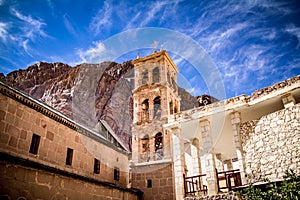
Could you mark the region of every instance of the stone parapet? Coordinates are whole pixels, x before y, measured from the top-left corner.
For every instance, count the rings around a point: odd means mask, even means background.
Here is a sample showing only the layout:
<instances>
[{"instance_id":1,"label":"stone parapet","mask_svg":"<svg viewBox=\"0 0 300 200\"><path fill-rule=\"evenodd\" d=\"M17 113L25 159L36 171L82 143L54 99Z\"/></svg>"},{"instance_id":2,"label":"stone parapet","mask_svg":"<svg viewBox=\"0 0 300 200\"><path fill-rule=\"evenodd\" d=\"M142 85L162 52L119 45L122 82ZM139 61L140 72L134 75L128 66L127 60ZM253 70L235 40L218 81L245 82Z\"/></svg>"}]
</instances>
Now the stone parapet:
<instances>
[{"instance_id":1,"label":"stone parapet","mask_svg":"<svg viewBox=\"0 0 300 200\"><path fill-rule=\"evenodd\" d=\"M273 85L272 86L263 88L252 93L252 95L251 100L253 100L267 95L277 91L284 88L292 85L297 83L300 84L300 75L299 75L297 76L296 76L281 82Z\"/></svg>"}]
</instances>

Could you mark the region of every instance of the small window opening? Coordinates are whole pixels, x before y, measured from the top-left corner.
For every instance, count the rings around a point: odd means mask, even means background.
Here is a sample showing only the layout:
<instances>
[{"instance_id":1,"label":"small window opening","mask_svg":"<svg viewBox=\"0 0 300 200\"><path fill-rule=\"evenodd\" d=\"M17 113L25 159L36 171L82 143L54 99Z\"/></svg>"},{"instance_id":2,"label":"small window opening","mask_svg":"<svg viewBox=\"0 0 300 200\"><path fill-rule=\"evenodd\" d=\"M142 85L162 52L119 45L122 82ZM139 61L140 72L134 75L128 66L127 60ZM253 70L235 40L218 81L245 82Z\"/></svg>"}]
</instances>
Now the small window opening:
<instances>
[{"instance_id":1,"label":"small window opening","mask_svg":"<svg viewBox=\"0 0 300 200\"><path fill-rule=\"evenodd\" d=\"M147 188L152 188L152 180L150 179L151 180L147 180Z\"/></svg>"},{"instance_id":2,"label":"small window opening","mask_svg":"<svg viewBox=\"0 0 300 200\"><path fill-rule=\"evenodd\" d=\"M40 141L40 136L35 134L33 134L32 137L30 148L29 152L36 155L38 152L39 145Z\"/></svg>"},{"instance_id":3,"label":"small window opening","mask_svg":"<svg viewBox=\"0 0 300 200\"><path fill-rule=\"evenodd\" d=\"M161 132L160 132L156 134L155 137L155 150L156 160L162 160L163 158L163 153L164 155L163 148L163 136Z\"/></svg>"},{"instance_id":4,"label":"small window opening","mask_svg":"<svg viewBox=\"0 0 300 200\"><path fill-rule=\"evenodd\" d=\"M72 163L73 153L73 149L69 148L67 148L67 154L66 161L66 165L70 165L71 167Z\"/></svg>"},{"instance_id":5,"label":"small window opening","mask_svg":"<svg viewBox=\"0 0 300 200\"><path fill-rule=\"evenodd\" d=\"M172 100L169 104L169 109L171 116L173 113L173 104Z\"/></svg>"},{"instance_id":6,"label":"small window opening","mask_svg":"<svg viewBox=\"0 0 300 200\"><path fill-rule=\"evenodd\" d=\"M99 160L95 158L94 161L94 172L95 174L99 174L100 172L100 161Z\"/></svg>"},{"instance_id":7,"label":"small window opening","mask_svg":"<svg viewBox=\"0 0 300 200\"><path fill-rule=\"evenodd\" d=\"M120 179L119 175L120 171L119 173L119 169L120 168L116 167L114 169L114 180L119 181L119 177Z\"/></svg>"},{"instance_id":8,"label":"small window opening","mask_svg":"<svg viewBox=\"0 0 300 200\"><path fill-rule=\"evenodd\" d=\"M160 96L157 96L154 100L154 117L156 118L160 118L161 116L161 100Z\"/></svg>"},{"instance_id":9,"label":"small window opening","mask_svg":"<svg viewBox=\"0 0 300 200\"><path fill-rule=\"evenodd\" d=\"M155 67L153 70L153 83L158 83L160 80L160 74L159 67Z\"/></svg>"},{"instance_id":10,"label":"small window opening","mask_svg":"<svg viewBox=\"0 0 300 200\"><path fill-rule=\"evenodd\" d=\"M144 70L142 74L142 84L146 84L148 81L148 70Z\"/></svg>"}]
</instances>

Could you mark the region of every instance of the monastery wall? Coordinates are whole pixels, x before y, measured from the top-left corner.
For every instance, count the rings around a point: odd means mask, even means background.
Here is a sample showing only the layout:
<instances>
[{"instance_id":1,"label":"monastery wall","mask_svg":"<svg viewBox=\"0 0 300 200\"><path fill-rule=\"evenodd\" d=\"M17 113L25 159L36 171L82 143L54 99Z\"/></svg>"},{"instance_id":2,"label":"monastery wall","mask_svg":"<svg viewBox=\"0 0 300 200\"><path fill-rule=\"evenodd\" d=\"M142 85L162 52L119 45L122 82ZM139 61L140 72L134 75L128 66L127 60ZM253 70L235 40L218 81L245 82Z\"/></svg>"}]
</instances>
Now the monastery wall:
<instances>
[{"instance_id":1,"label":"monastery wall","mask_svg":"<svg viewBox=\"0 0 300 200\"><path fill-rule=\"evenodd\" d=\"M0 199L76 199L82 199L93 200L97 199L102 200L110 199L121 200L138 200L139 198L136 192L131 192L123 188L107 184L99 184L99 183L87 180L74 179L73 177L67 175L60 175L43 170L37 170L32 168L6 162L0 161L0 177L1 175Z\"/></svg>"},{"instance_id":2,"label":"monastery wall","mask_svg":"<svg viewBox=\"0 0 300 200\"><path fill-rule=\"evenodd\" d=\"M34 109L22 103L31 104L29 99L15 101L19 96L14 93L9 94L15 97L12 98L7 96L0 93L0 144L1 170L0 195L7 195L14 199L18 199L15 195L17 188L19 188L18 194L24 194L28 195L33 194L45 196L33 196L28 199L47 199L56 192L67 197L72 194L69 190L73 190L72 196L77 194L83 196L89 192L81 193L76 191L81 185L82 189L88 186L92 187L87 191L94 189L93 195L113 196L112 192L116 190L127 194L115 199L122 199L129 195L136 196L129 199L137 199L136 193L127 188L129 183L129 165L127 153L123 150L116 147L97 136L87 130L80 129L84 134L67 126L67 122L62 120L60 124L57 120L62 118L55 118L56 114L47 111L51 118L41 113L43 108L33 103ZM20 162L15 163L15 160L20 160ZM99 171L95 170L95 164ZM62 187L60 190L55 187Z\"/></svg>"},{"instance_id":3,"label":"monastery wall","mask_svg":"<svg viewBox=\"0 0 300 200\"><path fill-rule=\"evenodd\" d=\"M146 163L147 164L131 167L133 168L132 179L132 187L141 189L144 193L144 200L163 199L175 199L174 183L173 176L174 176L173 171L173 163L158 163L150 165Z\"/></svg>"},{"instance_id":4,"label":"monastery wall","mask_svg":"<svg viewBox=\"0 0 300 200\"><path fill-rule=\"evenodd\" d=\"M263 178L268 178L271 180L283 178L283 176L286 170L290 169L294 170L297 174L300 174L300 146L299 148L300 140L300 104L296 104L296 105L270 114L262 117L258 120L249 121L241 124L240 128L241 128L240 132L241 136L244 155L245 170L247 175L248 182L254 182L262 179Z\"/></svg>"}]
</instances>

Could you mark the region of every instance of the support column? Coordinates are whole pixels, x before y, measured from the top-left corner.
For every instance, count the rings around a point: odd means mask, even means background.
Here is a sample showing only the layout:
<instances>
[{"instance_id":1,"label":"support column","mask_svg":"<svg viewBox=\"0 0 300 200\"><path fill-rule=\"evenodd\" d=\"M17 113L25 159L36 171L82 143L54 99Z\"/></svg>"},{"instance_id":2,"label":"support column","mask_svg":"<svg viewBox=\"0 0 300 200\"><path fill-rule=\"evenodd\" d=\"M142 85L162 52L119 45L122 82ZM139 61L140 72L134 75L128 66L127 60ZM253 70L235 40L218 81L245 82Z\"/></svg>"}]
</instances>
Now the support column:
<instances>
[{"instance_id":1,"label":"support column","mask_svg":"<svg viewBox=\"0 0 300 200\"><path fill-rule=\"evenodd\" d=\"M227 167L227 169L225 169L226 171L233 170L232 159L229 159L224 161Z\"/></svg>"},{"instance_id":2,"label":"support column","mask_svg":"<svg viewBox=\"0 0 300 200\"><path fill-rule=\"evenodd\" d=\"M211 131L210 122L207 120L202 120L204 121L200 121L200 129L203 143L202 144L201 156L201 160L204 160L205 166L207 186L208 188L208 195L217 194L218 192L217 183L216 170L215 172L216 167L215 158L214 147L213 149L212 142Z\"/></svg>"},{"instance_id":3,"label":"support column","mask_svg":"<svg viewBox=\"0 0 300 200\"><path fill-rule=\"evenodd\" d=\"M181 131L179 127L172 129L173 135L172 133L173 149L173 156L174 168L175 188L175 192L176 200L180 200L184 199L184 184L183 175L185 171L185 167L184 148L184 141L182 137L181 136Z\"/></svg>"},{"instance_id":4,"label":"support column","mask_svg":"<svg viewBox=\"0 0 300 200\"><path fill-rule=\"evenodd\" d=\"M242 143L239 131L240 129L241 116L240 112L235 112L231 113L231 123L233 128L234 140L238 162L239 167L240 171L242 184L246 184L245 173L244 161L243 156Z\"/></svg>"},{"instance_id":5,"label":"support column","mask_svg":"<svg viewBox=\"0 0 300 200\"><path fill-rule=\"evenodd\" d=\"M191 149L191 153L193 161L193 175L198 175L202 173L200 157L200 150L199 143L199 139L195 138L194 138L192 142Z\"/></svg>"},{"instance_id":6,"label":"support column","mask_svg":"<svg viewBox=\"0 0 300 200\"><path fill-rule=\"evenodd\" d=\"M215 160L216 158L216 167L219 172L222 171L224 171L224 163L222 159L222 154L221 153L217 153L216 156Z\"/></svg>"}]
</instances>

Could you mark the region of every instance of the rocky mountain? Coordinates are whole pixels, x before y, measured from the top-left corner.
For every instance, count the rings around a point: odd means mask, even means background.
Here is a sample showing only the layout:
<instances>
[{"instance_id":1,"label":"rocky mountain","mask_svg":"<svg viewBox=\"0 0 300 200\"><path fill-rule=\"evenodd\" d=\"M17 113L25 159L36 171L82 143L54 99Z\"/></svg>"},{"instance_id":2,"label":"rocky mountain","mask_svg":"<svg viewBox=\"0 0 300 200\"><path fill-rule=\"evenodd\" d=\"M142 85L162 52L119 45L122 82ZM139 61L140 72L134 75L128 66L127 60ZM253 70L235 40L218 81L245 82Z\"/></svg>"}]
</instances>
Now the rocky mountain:
<instances>
[{"instance_id":1,"label":"rocky mountain","mask_svg":"<svg viewBox=\"0 0 300 200\"><path fill-rule=\"evenodd\" d=\"M84 63L74 67L61 63L51 63L41 62L33 65L24 70L17 70L6 75L0 74L0 80L44 102L68 116L92 129L96 127L99 120L105 120L109 125L122 140L130 150L131 146L131 126L133 114L133 102L131 92L134 86L133 77L134 77L133 64L129 61L120 64L113 62L105 62L98 64L88 64ZM197 98L192 96L182 88L178 88L181 99L181 110L187 110L198 106Z\"/></svg>"}]
</instances>

